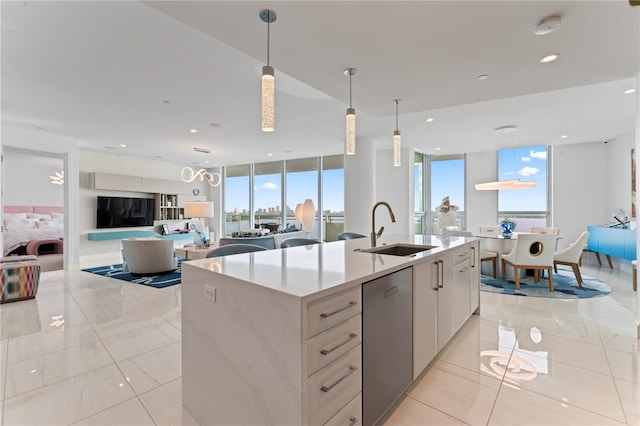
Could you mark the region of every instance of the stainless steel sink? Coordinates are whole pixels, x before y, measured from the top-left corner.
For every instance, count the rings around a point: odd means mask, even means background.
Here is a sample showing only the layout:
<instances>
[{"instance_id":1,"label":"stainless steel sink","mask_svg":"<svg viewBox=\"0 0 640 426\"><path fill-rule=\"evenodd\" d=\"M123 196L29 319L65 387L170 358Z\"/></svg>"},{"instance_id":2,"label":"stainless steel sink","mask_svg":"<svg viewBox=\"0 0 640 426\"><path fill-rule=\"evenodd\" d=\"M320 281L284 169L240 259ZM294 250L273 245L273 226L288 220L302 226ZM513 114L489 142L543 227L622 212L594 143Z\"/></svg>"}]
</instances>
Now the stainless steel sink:
<instances>
[{"instance_id":1,"label":"stainless steel sink","mask_svg":"<svg viewBox=\"0 0 640 426\"><path fill-rule=\"evenodd\" d=\"M437 247L438 246L421 245L409 244L397 243L399 244L383 245L385 246L375 247L363 250L361 251L368 253L384 254L398 256L410 256L420 252L429 250Z\"/></svg>"}]
</instances>

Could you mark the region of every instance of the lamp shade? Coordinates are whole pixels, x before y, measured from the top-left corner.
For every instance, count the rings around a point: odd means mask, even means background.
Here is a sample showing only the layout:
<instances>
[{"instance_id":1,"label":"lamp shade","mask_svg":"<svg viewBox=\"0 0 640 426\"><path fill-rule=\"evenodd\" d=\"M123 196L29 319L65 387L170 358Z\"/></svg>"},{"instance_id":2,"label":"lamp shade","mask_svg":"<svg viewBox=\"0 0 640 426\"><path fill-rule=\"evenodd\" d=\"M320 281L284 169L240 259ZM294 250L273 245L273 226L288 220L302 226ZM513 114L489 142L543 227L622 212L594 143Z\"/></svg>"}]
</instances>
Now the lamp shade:
<instances>
[{"instance_id":1,"label":"lamp shade","mask_svg":"<svg viewBox=\"0 0 640 426\"><path fill-rule=\"evenodd\" d=\"M303 205L302 212L302 226L304 230L308 232L312 230L315 220L315 208L312 199L306 199Z\"/></svg>"},{"instance_id":2,"label":"lamp shade","mask_svg":"<svg viewBox=\"0 0 640 426\"><path fill-rule=\"evenodd\" d=\"M275 86L274 71L273 67L269 66L263 66L262 83L262 131L266 132L270 132L274 131L275 124L274 123Z\"/></svg>"},{"instance_id":3,"label":"lamp shade","mask_svg":"<svg viewBox=\"0 0 640 426\"><path fill-rule=\"evenodd\" d=\"M210 218L214 217L214 202L187 202L184 206L184 216L187 218Z\"/></svg>"},{"instance_id":4,"label":"lamp shade","mask_svg":"<svg viewBox=\"0 0 640 426\"><path fill-rule=\"evenodd\" d=\"M302 223L302 217L303 205L304 204L300 203L296 205L295 212L295 218L298 223Z\"/></svg>"}]
</instances>

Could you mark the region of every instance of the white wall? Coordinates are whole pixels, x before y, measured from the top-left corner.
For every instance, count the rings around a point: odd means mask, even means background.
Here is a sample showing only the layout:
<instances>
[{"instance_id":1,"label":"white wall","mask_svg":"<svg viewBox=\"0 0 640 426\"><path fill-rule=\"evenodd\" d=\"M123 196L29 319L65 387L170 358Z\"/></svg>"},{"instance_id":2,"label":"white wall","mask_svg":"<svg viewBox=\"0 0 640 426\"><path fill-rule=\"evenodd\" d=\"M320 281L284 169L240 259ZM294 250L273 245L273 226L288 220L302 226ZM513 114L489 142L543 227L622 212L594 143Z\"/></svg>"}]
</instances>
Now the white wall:
<instances>
[{"instance_id":1,"label":"white wall","mask_svg":"<svg viewBox=\"0 0 640 426\"><path fill-rule=\"evenodd\" d=\"M6 181L3 190L3 205L8 206L64 206L64 186L52 184L49 176L64 169L64 161L60 158L45 157L13 151L7 148L3 154L3 171Z\"/></svg>"},{"instance_id":2,"label":"white wall","mask_svg":"<svg viewBox=\"0 0 640 426\"><path fill-rule=\"evenodd\" d=\"M497 153L494 151L471 153L466 155L466 179L465 192L466 230L473 232L478 232L480 226L485 225L493 225L497 223L497 206L498 204L497 191L479 191L475 189L475 184L497 180Z\"/></svg>"},{"instance_id":3,"label":"white wall","mask_svg":"<svg viewBox=\"0 0 640 426\"><path fill-rule=\"evenodd\" d=\"M356 144L356 156L345 155L344 166L344 178L345 182L344 195L344 208L345 216L344 231L369 235L371 231L371 209L375 203L376 171L376 154L374 141L357 137Z\"/></svg>"},{"instance_id":4,"label":"white wall","mask_svg":"<svg viewBox=\"0 0 640 426\"><path fill-rule=\"evenodd\" d=\"M553 175L554 183L552 198L553 208L552 225L561 229L559 234L563 237L558 244L559 248L565 247L577 239L580 234L590 225L603 225L608 207L608 198L607 194L611 188L608 161L610 146L601 142L561 145L553 147L552 152ZM627 196L630 204L630 195Z\"/></svg>"}]
</instances>

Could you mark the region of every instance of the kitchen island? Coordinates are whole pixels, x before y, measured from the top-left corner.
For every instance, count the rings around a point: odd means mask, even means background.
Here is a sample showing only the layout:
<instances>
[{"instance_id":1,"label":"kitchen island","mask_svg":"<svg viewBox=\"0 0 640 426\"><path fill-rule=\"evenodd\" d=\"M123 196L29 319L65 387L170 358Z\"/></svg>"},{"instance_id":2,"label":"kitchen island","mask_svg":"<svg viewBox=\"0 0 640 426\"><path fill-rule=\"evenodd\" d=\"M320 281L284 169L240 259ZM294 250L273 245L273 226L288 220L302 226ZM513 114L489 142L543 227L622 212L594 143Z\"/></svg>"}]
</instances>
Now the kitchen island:
<instances>
[{"instance_id":1,"label":"kitchen island","mask_svg":"<svg viewBox=\"0 0 640 426\"><path fill-rule=\"evenodd\" d=\"M478 242L475 238L428 236L385 236L377 245L402 243L434 247L407 257L362 252L370 246L367 238L183 262L182 299L182 358L183 406L201 424L283 424L362 424L363 353L362 337L362 284L411 267L413 295L413 355L412 378L417 378L473 312L479 312L479 276Z\"/></svg>"}]
</instances>

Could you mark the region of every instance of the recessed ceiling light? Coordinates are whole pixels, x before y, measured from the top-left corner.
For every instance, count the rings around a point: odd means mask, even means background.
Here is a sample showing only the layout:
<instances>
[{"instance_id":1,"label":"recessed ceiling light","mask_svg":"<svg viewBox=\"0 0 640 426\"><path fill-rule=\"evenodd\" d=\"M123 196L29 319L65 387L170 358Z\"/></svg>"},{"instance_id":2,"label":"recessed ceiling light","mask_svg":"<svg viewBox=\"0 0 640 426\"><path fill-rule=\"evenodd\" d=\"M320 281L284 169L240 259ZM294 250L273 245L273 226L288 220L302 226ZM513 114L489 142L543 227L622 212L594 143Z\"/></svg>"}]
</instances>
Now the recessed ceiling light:
<instances>
[{"instance_id":1,"label":"recessed ceiling light","mask_svg":"<svg viewBox=\"0 0 640 426\"><path fill-rule=\"evenodd\" d=\"M124 148L128 145L125 144L120 144L120 147Z\"/></svg>"},{"instance_id":2,"label":"recessed ceiling light","mask_svg":"<svg viewBox=\"0 0 640 426\"><path fill-rule=\"evenodd\" d=\"M430 117L426 119L426 122L430 123L434 121L434 118Z\"/></svg>"},{"instance_id":3,"label":"recessed ceiling light","mask_svg":"<svg viewBox=\"0 0 640 426\"><path fill-rule=\"evenodd\" d=\"M628 94L635 93L636 91L636 89L634 88L630 89L628 89L624 91L624 94Z\"/></svg>"},{"instance_id":4,"label":"recessed ceiling light","mask_svg":"<svg viewBox=\"0 0 640 426\"><path fill-rule=\"evenodd\" d=\"M480 74L482 75L478 75L477 78L479 80L484 80L488 78L488 75L484 74Z\"/></svg>"},{"instance_id":5,"label":"recessed ceiling light","mask_svg":"<svg viewBox=\"0 0 640 426\"><path fill-rule=\"evenodd\" d=\"M117 149L115 147L111 146L104 146L105 149L113 150Z\"/></svg>"},{"instance_id":6,"label":"recessed ceiling light","mask_svg":"<svg viewBox=\"0 0 640 426\"><path fill-rule=\"evenodd\" d=\"M190 129L190 132L192 133L196 133L199 131L196 129Z\"/></svg>"},{"instance_id":7,"label":"recessed ceiling light","mask_svg":"<svg viewBox=\"0 0 640 426\"><path fill-rule=\"evenodd\" d=\"M271 157L272 155L272 153L268 153L267 156Z\"/></svg>"},{"instance_id":8,"label":"recessed ceiling light","mask_svg":"<svg viewBox=\"0 0 640 426\"><path fill-rule=\"evenodd\" d=\"M541 63L548 63L556 60L559 56L560 55L556 53L552 53L545 56L541 59L540 60Z\"/></svg>"},{"instance_id":9,"label":"recessed ceiling light","mask_svg":"<svg viewBox=\"0 0 640 426\"><path fill-rule=\"evenodd\" d=\"M206 160L205 163L208 164L211 162L208 160Z\"/></svg>"},{"instance_id":10,"label":"recessed ceiling light","mask_svg":"<svg viewBox=\"0 0 640 426\"><path fill-rule=\"evenodd\" d=\"M163 159L164 157L160 155L154 155L153 158L159 159Z\"/></svg>"},{"instance_id":11,"label":"recessed ceiling light","mask_svg":"<svg viewBox=\"0 0 640 426\"><path fill-rule=\"evenodd\" d=\"M163 100L162 102L166 104L170 104L172 102L169 100Z\"/></svg>"},{"instance_id":12,"label":"recessed ceiling light","mask_svg":"<svg viewBox=\"0 0 640 426\"><path fill-rule=\"evenodd\" d=\"M210 123L209 126L213 128L221 128L223 125L219 123L217 123L213 122L215 123Z\"/></svg>"},{"instance_id":13,"label":"recessed ceiling light","mask_svg":"<svg viewBox=\"0 0 640 426\"><path fill-rule=\"evenodd\" d=\"M211 150L207 148L194 147L193 150L197 152L206 153L208 153L207 154L211 152Z\"/></svg>"},{"instance_id":14,"label":"recessed ceiling light","mask_svg":"<svg viewBox=\"0 0 640 426\"><path fill-rule=\"evenodd\" d=\"M435 150L438 151L441 149L440 147L436 147Z\"/></svg>"},{"instance_id":15,"label":"recessed ceiling light","mask_svg":"<svg viewBox=\"0 0 640 426\"><path fill-rule=\"evenodd\" d=\"M569 137L566 135L561 135L560 137L561 139L565 139Z\"/></svg>"}]
</instances>

